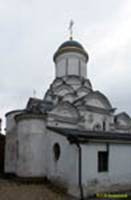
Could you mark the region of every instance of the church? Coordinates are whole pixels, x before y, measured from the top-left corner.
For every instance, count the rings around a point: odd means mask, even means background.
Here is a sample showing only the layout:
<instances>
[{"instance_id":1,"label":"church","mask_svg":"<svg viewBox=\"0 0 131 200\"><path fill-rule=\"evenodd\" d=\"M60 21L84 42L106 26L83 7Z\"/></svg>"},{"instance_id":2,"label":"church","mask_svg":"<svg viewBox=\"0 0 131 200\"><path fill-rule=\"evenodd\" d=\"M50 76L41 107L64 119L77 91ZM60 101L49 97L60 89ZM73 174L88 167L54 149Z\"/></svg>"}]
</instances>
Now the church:
<instances>
[{"instance_id":1,"label":"church","mask_svg":"<svg viewBox=\"0 0 131 200\"><path fill-rule=\"evenodd\" d=\"M70 37L70 39L59 46L53 57L55 68L55 77L42 99L34 98L30 97L24 110L14 110L6 114L6 136L5 159L5 173L10 174L14 174L19 177L45 177L53 183L55 183L67 189L67 192L73 196L83 198L96 193L101 192L119 190L124 187L131 186L131 119L129 115L124 112L115 115L115 109L108 98L98 90L94 89L91 82L88 77L87 68L89 57L88 53L81 44Z\"/></svg>"}]
</instances>

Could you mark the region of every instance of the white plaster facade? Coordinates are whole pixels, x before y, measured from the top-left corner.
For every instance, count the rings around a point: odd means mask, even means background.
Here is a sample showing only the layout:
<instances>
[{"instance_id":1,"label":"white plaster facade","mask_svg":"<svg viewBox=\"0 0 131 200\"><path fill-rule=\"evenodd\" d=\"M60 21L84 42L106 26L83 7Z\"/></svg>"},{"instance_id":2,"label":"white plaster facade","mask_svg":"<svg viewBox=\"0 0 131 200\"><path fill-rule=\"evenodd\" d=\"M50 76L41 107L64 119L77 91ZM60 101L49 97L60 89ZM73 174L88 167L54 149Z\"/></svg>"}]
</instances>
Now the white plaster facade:
<instances>
[{"instance_id":1,"label":"white plaster facade","mask_svg":"<svg viewBox=\"0 0 131 200\"><path fill-rule=\"evenodd\" d=\"M46 165L45 167L46 159L46 155L45 157L47 142L46 144L46 139L45 122L44 117L39 116L32 116L34 115L30 116L18 117L17 122L17 134L19 147L18 154L17 163L17 167L16 172L18 176L26 177L39 176L45 176L46 174Z\"/></svg>"},{"instance_id":2,"label":"white plaster facade","mask_svg":"<svg viewBox=\"0 0 131 200\"><path fill-rule=\"evenodd\" d=\"M121 190L124 185L130 185L131 183L131 153L130 155L131 148L131 144L125 144L115 143L111 142L110 144L109 142L109 171L107 172L98 172L98 151L106 151L107 149L107 144L105 143L91 143L84 145L82 145L82 161L83 165L82 172L83 187L84 187L85 196L90 194L94 191L97 193L105 191L112 191L117 189Z\"/></svg>"},{"instance_id":3,"label":"white plaster facade","mask_svg":"<svg viewBox=\"0 0 131 200\"><path fill-rule=\"evenodd\" d=\"M21 112L21 110L11 111L7 116L6 114L6 137L5 154L5 171L6 173L10 173L10 172L14 174L16 173L16 168L17 156L16 158L17 152L17 129L16 131L17 127L16 122L14 118L16 114L22 113Z\"/></svg>"},{"instance_id":4,"label":"white plaster facade","mask_svg":"<svg viewBox=\"0 0 131 200\"><path fill-rule=\"evenodd\" d=\"M93 89L89 79L86 78L87 74L87 67L88 55L82 46L77 41L68 41L61 45L54 56L56 72L56 78L50 86L43 99L30 98L25 109L11 112L6 114L7 123L5 160L5 173L12 173L20 177L46 177L50 180L67 188L68 192L75 196L80 196L82 192L80 186L83 188L83 195L86 196L102 191L113 191L114 189L121 188L125 185L131 185L131 121L130 116L125 113L115 115L115 110L105 95ZM108 152L108 170L101 172L98 169L99 161L98 152ZM81 150L81 160L80 157L80 148ZM81 163L81 170L80 167L80 161ZM81 174L81 181L80 178L80 172ZM57 146L55 151L55 145ZM57 160L55 156L58 156Z\"/></svg>"},{"instance_id":5,"label":"white plaster facade","mask_svg":"<svg viewBox=\"0 0 131 200\"><path fill-rule=\"evenodd\" d=\"M55 62L56 72L56 77L60 77L64 76L73 75L81 76L86 78L87 77L87 73L86 60L84 56L79 53L69 52L66 53L61 55L57 58Z\"/></svg>"}]
</instances>

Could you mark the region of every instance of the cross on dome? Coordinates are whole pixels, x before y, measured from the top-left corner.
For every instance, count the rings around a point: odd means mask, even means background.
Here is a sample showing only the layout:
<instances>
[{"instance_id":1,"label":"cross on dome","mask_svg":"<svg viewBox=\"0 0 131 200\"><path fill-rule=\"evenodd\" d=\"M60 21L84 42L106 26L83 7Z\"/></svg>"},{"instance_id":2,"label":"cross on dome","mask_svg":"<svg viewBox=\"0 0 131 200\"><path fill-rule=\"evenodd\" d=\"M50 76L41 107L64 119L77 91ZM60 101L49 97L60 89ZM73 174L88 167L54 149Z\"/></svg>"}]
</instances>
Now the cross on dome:
<instances>
[{"instance_id":1,"label":"cross on dome","mask_svg":"<svg viewBox=\"0 0 131 200\"><path fill-rule=\"evenodd\" d=\"M69 26L69 31L70 35L69 39L72 40L73 40L73 28L74 22L75 21L71 20Z\"/></svg>"}]
</instances>

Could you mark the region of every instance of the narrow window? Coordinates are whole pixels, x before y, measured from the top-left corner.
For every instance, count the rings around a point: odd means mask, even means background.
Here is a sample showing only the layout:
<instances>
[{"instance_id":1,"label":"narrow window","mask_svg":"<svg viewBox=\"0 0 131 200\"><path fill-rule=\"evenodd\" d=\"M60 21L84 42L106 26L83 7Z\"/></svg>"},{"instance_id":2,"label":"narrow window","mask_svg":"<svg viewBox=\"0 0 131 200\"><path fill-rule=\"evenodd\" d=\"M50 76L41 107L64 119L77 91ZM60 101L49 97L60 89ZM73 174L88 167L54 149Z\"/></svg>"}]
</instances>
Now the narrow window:
<instances>
[{"instance_id":1,"label":"narrow window","mask_svg":"<svg viewBox=\"0 0 131 200\"><path fill-rule=\"evenodd\" d=\"M68 57L66 60L66 77L68 74L68 67L69 63L68 65L69 61L68 63Z\"/></svg>"},{"instance_id":2,"label":"narrow window","mask_svg":"<svg viewBox=\"0 0 131 200\"><path fill-rule=\"evenodd\" d=\"M19 141L17 139L16 144L16 157L18 161L19 158Z\"/></svg>"},{"instance_id":3,"label":"narrow window","mask_svg":"<svg viewBox=\"0 0 131 200\"><path fill-rule=\"evenodd\" d=\"M107 122L103 121L103 131L106 131L106 123Z\"/></svg>"},{"instance_id":4,"label":"narrow window","mask_svg":"<svg viewBox=\"0 0 131 200\"><path fill-rule=\"evenodd\" d=\"M98 154L98 172L107 172L108 170L108 152L106 151L99 151Z\"/></svg>"},{"instance_id":5,"label":"narrow window","mask_svg":"<svg viewBox=\"0 0 131 200\"><path fill-rule=\"evenodd\" d=\"M80 77L81 75L81 61L79 59L78 63L79 62L78 67L79 73L78 71Z\"/></svg>"},{"instance_id":6,"label":"narrow window","mask_svg":"<svg viewBox=\"0 0 131 200\"><path fill-rule=\"evenodd\" d=\"M60 149L60 145L57 143L55 143L53 147L54 157L55 161L58 161L60 157L60 152L61 154Z\"/></svg>"}]
</instances>

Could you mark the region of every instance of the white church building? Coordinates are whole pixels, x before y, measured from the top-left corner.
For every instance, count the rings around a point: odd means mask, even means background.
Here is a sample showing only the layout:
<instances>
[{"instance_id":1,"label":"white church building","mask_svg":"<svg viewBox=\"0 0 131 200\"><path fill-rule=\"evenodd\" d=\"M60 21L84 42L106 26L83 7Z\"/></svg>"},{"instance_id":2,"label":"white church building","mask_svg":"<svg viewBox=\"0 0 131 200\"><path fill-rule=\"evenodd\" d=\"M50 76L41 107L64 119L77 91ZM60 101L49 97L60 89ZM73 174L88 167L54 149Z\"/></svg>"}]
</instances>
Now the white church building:
<instances>
[{"instance_id":1,"label":"white church building","mask_svg":"<svg viewBox=\"0 0 131 200\"><path fill-rule=\"evenodd\" d=\"M82 45L71 38L62 44L55 53L53 58L55 66L55 79L50 85L43 99L34 98L30 98L24 110L14 110L6 114L6 139L5 162L5 173L14 174L19 177L45 177L54 183L59 184L66 188L69 194L82 198L94 194L98 192L111 191L122 188L126 186L131 186L131 119L129 115L124 112L116 115L115 110L106 96L99 91L94 89L88 77L87 70L87 65L89 58L88 54Z\"/></svg>"}]
</instances>

